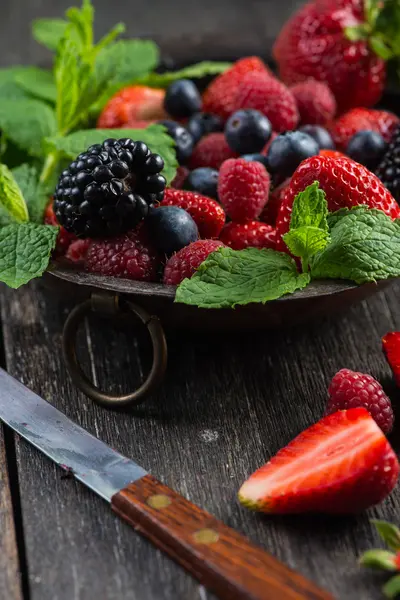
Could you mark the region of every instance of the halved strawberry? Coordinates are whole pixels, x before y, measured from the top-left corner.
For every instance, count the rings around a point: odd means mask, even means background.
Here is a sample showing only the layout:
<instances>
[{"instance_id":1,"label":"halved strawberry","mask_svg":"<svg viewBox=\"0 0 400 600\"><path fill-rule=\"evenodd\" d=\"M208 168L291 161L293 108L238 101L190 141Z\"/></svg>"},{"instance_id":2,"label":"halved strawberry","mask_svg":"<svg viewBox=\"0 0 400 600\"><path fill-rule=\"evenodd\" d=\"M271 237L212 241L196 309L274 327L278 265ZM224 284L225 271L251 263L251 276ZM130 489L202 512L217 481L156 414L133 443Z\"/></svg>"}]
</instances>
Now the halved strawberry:
<instances>
[{"instance_id":1,"label":"halved strawberry","mask_svg":"<svg viewBox=\"0 0 400 600\"><path fill-rule=\"evenodd\" d=\"M382 346L388 362L393 372L397 384L400 388L400 332L388 332L382 339Z\"/></svg>"},{"instance_id":2,"label":"halved strawberry","mask_svg":"<svg viewBox=\"0 0 400 600\"><path fill-rule=\"evenodd\" d=\"M264 512L281 514L310 512L329 513L354 513L368 508L382 501L394 489L399 473L399 465L396 455L382 432L365 408L355 408L328 415L299 435L264 466L253 474L243 485L239 492L239 499L242 504L250 508Z\"/></svg>"},{"instance_id":3,"label":"halved strawberry","mask_svg":"<svg viewBox=\"0 0 400 600\"><path fill-rule=\"evenodd\" d=\"M98 128L121 128L135 121L152 121L165 118L166 116L163 106L165 90L139 85L125 87L118 92L107 103L99 117L97 125Z\"/></svg>"}]
</instances>

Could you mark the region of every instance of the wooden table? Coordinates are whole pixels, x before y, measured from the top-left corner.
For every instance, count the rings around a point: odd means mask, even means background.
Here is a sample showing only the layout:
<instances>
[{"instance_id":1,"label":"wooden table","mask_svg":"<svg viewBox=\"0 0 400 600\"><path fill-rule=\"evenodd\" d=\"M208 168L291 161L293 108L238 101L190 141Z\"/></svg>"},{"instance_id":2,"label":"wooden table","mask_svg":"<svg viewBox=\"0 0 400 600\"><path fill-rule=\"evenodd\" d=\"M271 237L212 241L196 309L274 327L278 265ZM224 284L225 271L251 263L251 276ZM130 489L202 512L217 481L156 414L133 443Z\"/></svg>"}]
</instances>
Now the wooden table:
<instances>
[{"instance_id":1,"label":"wooden table","mask_svg":"<svg viewBox=\"0 0 400 600\"><path fill-rule=\"evenodd\" d=\"M61 330L70 307L35 282L17 291L0 288L1 317L3 337L1 363L9 372L101 439L142 464L149 471L333 593L338 599L380 599L382 578L357 567L359 553L380 543L369 520L372 516L398 522L400 495L399 488L378 508L358 517L334 519L319 517L269 518L247 512L236 501L236 492L244 479L282 446L323 414L329 380L342 366L371 373L384 383L395 404L399 398L380 348L380 336L400 326L399 284L340 315L294 329L228 338L176 334L169 337L170 360L167 377L160 391L133 414L111 413L94 405L73 387L61 357ZM119 521L102 501L72 479L64 478L60 470L21 440L0 428L0 599L12 600L211 600L212 596L170 561ZM246 0L153 2L151 13L146 0L129 3L112 1L112 21L127 20L129 33L153 35L167 52L179 60L199 57L199 47L211 56L229 57L244 52L268 52L277 29L296 4ZM103 386L127 391L136 385L147 363L134 330L116 334L105 322L89 320L79 342L81 357L93 379ZM54 3L49 0L3 0L0 42L1 64L44 63L49 56L29 39L28 23L34 16L58 16L69 0ZM110 24L110 0L96 0L99 34ZM399 427L391 437L396 447Z\"/></svg>"}]
</instances>

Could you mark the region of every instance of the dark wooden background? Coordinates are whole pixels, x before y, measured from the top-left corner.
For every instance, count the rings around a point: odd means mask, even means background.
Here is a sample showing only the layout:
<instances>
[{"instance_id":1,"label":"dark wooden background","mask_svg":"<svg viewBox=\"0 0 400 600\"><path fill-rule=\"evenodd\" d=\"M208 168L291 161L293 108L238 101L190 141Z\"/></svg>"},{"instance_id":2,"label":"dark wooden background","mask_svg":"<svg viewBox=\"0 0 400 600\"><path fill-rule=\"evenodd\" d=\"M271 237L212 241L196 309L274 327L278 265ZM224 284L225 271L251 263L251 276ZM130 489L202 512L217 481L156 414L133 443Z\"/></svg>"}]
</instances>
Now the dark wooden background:
<instances>
[{"instance_id":1,"label":"dark wooden background","mask_svg":"<svg viewBox=\"0 0 400 600\"><path fill-rule=\"evenodd\" d=\"M342 366L371 373L385 383L397 409L399 398L380 348L380 336L400 325L399 284L342 314L289 330L227 337L177 333L169 336L170 359L167 378L161 390L133 414L115 414L96 407L73 388L60 355L62 326L71 305L34 283L16 291L0 288L1 318L3 338L1 363L15 376L97 436L140 463L152 473L342 599L380 599L382 578L359 569L356 561L361 552L380 542L368 520L373 516L399 522L399 489L378 508L357 517L332 519L322 517L270 518L248 512L236 502L236 492L244 479L289 440L323 414L328 382ZM0 439L0 598L10 600L188 600L211 600L211 595L111 514L103 502L71 479L64 479L57 467L6 430ZM182 0L178 2L105 0L96 2L99 35L114 21L126 20L129 34L154 37L179 63L203 57L230 58L250 51L268 55L276 31L297 2L270 0ZM101 386L129 390L136 384L146 366L146 355L134 330L118 333L101 321L89 321L80 338L80 353L87 369ZM29 39L29 21L36 16L58 16L70 0L2 0L0 24L0 64L42 63L48 60L48 54ZM390 439L398 448L398 426Z\"/></svg>"}]
</instances>

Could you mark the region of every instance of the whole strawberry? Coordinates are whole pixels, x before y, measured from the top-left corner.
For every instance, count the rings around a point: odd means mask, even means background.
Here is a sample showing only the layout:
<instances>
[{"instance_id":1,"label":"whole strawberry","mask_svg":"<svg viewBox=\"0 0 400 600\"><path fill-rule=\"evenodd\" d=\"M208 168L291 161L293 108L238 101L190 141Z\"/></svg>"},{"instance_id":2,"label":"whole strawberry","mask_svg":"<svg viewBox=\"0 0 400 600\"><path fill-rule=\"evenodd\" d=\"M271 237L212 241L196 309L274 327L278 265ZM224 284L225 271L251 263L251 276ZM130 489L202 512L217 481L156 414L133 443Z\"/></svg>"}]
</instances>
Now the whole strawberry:
<instances>
[{"instance_id":1,"label":"whole strawberry","mask_svg":"<svg viewBox=\"0 0 400 600\"><path fill-rule=\"evenodd\" d=\"M87 252L85 262L85 267L86 271L97 274L142 281L156 281L158 277L158 271L160 264L160 258L149 238L148 234L144 227L140 225L137 229L116 237L100 240L93 240Z\"/></svg>"},{"instance_id":2,"label":"whole strawberry","mask_svg":"<svg viewBox=\"0 0 400 600\"><path fill-rule=\"evenodd\" d=\"M387 111L363 108L354 108L341 116L329 126L329 130L338 149L345 151L351 138L358 132L364 130L369 130L374 131L382 135L386 142L390 142L398 124L400 123L400 118L394 114Z\"/></svg>"},{"instance_id":3,"label":"whole strawberry","mask_svg":"<svg viewBox=\"0 0 400 600\"><path fill-rule=\"evenodd\" d=\"M394 417L391 402L378 382L370 375L352 371L348 369L341 369L333 378L329 387L329 399L326 411L327 414L333 413L339 410L345 410L353 408L362 407L366 408L372 417L385 434L389 434L393 427Z\"/></svg>"},{"instance_id":4,"label":"whole strawberry","mask_svg":"<svg viewBox=\"0 0 400 600\"><path fill-rule=\"evenodd\" d=\"M218 115L224 122L234 111L234 104L238 86L242 79L247 73L254 72L268 72L267 68L260 58L256 57L247 57L237 61L233 66L213 80L207 88L203 96L203 111L207 113Z\"/></svg>"},{"instance_id":5,"label":"whole strawberry","mask_svg":"<svg viewBox=\"0 0 400 600\"><path fill-rule=\"evenodd\" d=\"M304 6L286 23L276 41L273 52L283 81L290 85L312 78L326 83L335 96L340 112L359 106L371 106L377 103L381 97L384 88L386 75L386 66L383 58L391 58L399 50L395 46L395 28L399 7L397 2L378 2L368 3L363 0L313 0Z\"/></svg>"},{"instance_id":6,"label":"whole strawberry","mask_svg":"<svg viewBox=\"0 0 400 600\"><path fill-rule=\"evenodd\" d=\"M335 98L329 87L325 83L314 80L309 80L298 83L290 88L293 95L296 101L300 117L300 121L303 125L307 124L324 125L333 119L336 113L337 107Z\"/></svg>"},{"instance_id":7,"label":"whole strawberry","mask_svg":"<svg viewBox=\"0 0 400 600\"><path fill-rule=\"evenodd\" d=\"M198 240L183 248L175 254L170 257L165 267L163 283L167 285L179 285L183 280L192 276L200 265L205 261L208 255L224 245L221 241L215 240Z\"/></svg>"},{"instance_id":8,"label":"whole strawberry","mask_svg":"<svg viewBox=\"0 0 400 600\"><path fill-rule=\"evenodd\" d=\"M225 212L219 203L212 199L195 192L167 188L161 206L177 206L187 211L191 216L195 222L199 231L200 237L205 238L216 238L218 237L225 222Z\"/></svg>"},{"instance_id":9,"label":"whole strawberry","mask_svg":"<svg viewBox=\"0 0 400 600\"><path fill-rule=\"evenodd\" d=\"M244 249L248 247L267 248L275 249L276 235L275 229L271 226L259 221L247 221L244 223L239 223L231 222L225 225L220 235L220 239L225 245L237 250Z\"/></svg>"},{"instance_id":10,"label":"whole strawberry","mask_svg":"<svg viewBox=\"0 0 400 600\"><path fill-rule=\"evenodd\" d=\"M122 128L132 126L136 127L134 121L152 121L165 118L166 114L164 110L163 105L165 94L165 90L139 85L126 87L117 92L108 102L102 111L98 119L97 128ZM139 124L139 129L143 126Z\"/></svg>"},{"instance_id":11,"label":"whole strawberry","mask_svg":"<svg viewBox=\"0 0 400 600\"><path fill-rule=\"evenodd\" d=\"M220 132L215 132L204 136L197 144L194 149L189 162L189 168L192 170L202 167L209 167L218 170L224 161L230 158L234 158L238 156L229 146L225 138L224 133Z\"/></svg>"},{"instance_id":12,"label":"whole strawberry","mask_svg":"<svg viewBox=\"0 0 400 600\"><path fill-rule=\"evenodd\" d=\"M279 212L276 226L277 230L277 251L287 251L286 246L282 239L282 235L288 231L294 198L309 185L318 179L320 188L325 191L328 207L331 212L345 207L349 208L363 204L382 211L393 219L400 217L400 208L390 193L376 176L361 165L348 158L331 158L323 156L316 156L303 161L294 173L290 185L287 189Z\"/></svg>"},{"instance_id":13,"label":"whole strawberry","mask_svg":"<svg viewBox=\"0 0 400 600\"><path fill-rule=\"evenodd\" d=\"M254 109L259 111L265 115L269 120L275 132L281 132L295 129L299 120L299 115L295 99L291 91L280 81L271 74L267 72L252 72L245 75L238 84L236 97L234 103L234 112L240 109Z\"/></svg>"},{"instance_id":14,"label":"whole strawberry","mask_svg":"<svg viewBox=\"0 0 400 600\"><path fill-rule=\"evenodd\" d=\"M264 166L258 162L249 162L243 159L231 159L224 162L220 169L218 185L218 196L221 203L224 207L227 214L232 220L240 222L258 218L268 200L270 187L270 177Z\"/></svg>"}]
</instances>

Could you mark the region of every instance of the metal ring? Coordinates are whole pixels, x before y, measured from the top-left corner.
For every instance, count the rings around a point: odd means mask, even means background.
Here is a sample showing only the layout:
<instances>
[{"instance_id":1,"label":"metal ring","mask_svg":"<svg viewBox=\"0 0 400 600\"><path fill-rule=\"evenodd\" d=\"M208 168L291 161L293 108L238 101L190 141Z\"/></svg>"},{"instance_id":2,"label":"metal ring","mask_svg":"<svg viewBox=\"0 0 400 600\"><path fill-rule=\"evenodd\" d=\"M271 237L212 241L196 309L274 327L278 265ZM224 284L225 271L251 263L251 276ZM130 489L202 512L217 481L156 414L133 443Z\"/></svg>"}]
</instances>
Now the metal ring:
<instances>
[{"instance_id":1,"label":"metal ring","mask_svg":"<svg viewBox=\"0 0 400 600\"><path fill-rule=\"evenodd\" d=\"M131 393L120 395L107 394L94 385L88 378L79 364L76 353L76 337L78 329L84 318L91 312L97 309L93 297L76 306L69 315L65 323L63 333L63 354L71 377L75 385L87 396L98 404L110 408L122 408L135 406L143 402L147 396L159 386L165 374L167 362L167 345L162 325L157 317L152 316L139 306L129 301L124 301L124 305L133 313L138 316L141 321L147 328L151 338L153 349L153 363L147 378L138 389ZM119 315L123 312L119 305L118 298L113 296L112 301L115 307L114 311L102 311L105 316Z\"/></svg>"}]
</instances>

